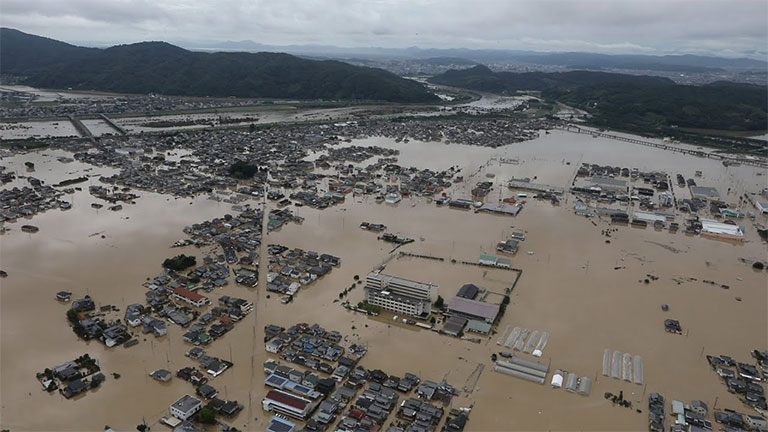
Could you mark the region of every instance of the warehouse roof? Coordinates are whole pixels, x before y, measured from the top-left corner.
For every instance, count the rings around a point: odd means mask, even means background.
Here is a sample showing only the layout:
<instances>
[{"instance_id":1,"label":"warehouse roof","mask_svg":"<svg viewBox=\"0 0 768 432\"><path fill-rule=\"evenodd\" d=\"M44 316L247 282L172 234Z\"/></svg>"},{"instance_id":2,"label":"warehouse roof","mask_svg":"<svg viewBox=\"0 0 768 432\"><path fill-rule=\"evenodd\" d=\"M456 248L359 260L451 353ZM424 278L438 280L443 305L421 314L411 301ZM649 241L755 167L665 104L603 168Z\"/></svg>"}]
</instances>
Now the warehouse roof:
<instances>
[{"instance_id":1,"label":"warehouse roof","mask_svg":"<svg viewBox=\"0 0 768 432\"><path fill-rule=\"evenodd\" d=\"M497 304L492 304L474 300L458 297L454 297L449 301L448 308L450 311L474 317L479 317L492 322L496 317L499 311L500 306Z\"/></svg>"}]
</instances>

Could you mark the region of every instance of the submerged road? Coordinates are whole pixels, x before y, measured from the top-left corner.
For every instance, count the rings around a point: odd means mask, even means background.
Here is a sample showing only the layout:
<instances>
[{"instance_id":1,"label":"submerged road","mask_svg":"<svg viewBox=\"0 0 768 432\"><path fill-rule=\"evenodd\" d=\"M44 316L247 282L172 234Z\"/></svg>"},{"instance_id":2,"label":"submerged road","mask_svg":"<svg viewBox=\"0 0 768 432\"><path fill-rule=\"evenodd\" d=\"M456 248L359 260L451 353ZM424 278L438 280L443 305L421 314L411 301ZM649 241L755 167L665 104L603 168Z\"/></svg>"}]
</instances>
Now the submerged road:
<instances>
[{"instance_id":1,"label":"submerged road","mask_svg":"<svg viewBox=\"0 0 768 432\"><path fill-rule=\"evenodd\" d=\"M249 387L248 413L246 430L258 430L258 414L262 413L260 399L253 389L262 388L257 383L261 383L261 376L263 363L267 357L263 347L264 333L264 326L260 317L266 306L266 302L260 302L261 287L266 287L266 281L269 267L268 244L267 236L268 232L269 210L265 192L262 199L263 216L261 222L262 231L259 252L259 281L251 299L254 304L254 321L252 333L251 368Z\"/></svg>"}]
</instances>

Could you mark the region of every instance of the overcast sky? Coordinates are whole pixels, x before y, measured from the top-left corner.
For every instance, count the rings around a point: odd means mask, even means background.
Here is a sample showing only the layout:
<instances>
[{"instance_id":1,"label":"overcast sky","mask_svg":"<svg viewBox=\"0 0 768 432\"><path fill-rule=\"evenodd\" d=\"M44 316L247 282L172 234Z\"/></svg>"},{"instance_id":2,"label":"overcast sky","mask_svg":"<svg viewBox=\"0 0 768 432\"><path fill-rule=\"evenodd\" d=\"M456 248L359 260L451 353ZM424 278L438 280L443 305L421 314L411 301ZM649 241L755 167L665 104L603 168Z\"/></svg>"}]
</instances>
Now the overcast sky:
<instances>
[{"instance_id":1,"label":"overcast sky","mask_svg":"<svg viewBox=\"0 0 768 432\"><path fill-rule=\"evenodd\" d=\"M0 25L65 41L98 45L153 40L180 41L223 40L248 40L271 45L318 44L345 46L465 48L492 48L546 51L578 51L651 54L684 53L765 58L768 54L768 0L599 0L593 1L555 0L0 0Z\"/></svg>"}]
</instances>

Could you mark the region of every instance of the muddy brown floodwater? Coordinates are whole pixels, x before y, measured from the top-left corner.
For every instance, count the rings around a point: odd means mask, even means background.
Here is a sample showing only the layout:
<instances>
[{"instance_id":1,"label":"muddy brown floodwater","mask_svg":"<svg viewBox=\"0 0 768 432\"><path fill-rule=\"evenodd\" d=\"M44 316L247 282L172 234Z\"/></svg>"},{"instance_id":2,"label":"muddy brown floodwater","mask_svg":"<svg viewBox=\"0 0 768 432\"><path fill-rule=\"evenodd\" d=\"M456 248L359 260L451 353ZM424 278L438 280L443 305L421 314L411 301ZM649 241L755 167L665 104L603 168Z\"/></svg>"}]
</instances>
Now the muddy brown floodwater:
<instances>
[{"instance_id":1,"label":"muddy brown floodwater","mask_svg":"<svg viewBox=\"0 0 768 432\"><path fill-rule=\"evenodd\" d=\"M622 226L605 242L609 221L575 216L571 196L556 207L545 201L528 200L518 217L504 217L438 207L424 198L405 198L395 206L375 203L372 197L348 197L343 204L321 211L304 207L297 209L304 224L289 224L267 235L265 241L340 256L342 265L301 292L286 306L262 289L246 289L233 283L209 295L213 300L224 294L256 300L257 309L207 349L209 354L233 361L235 366L212 382L224 398L237 400L246 407L232 423L243 430L263 430L268 415L259 404L266 391L262 363L267 357L262 341L264 324L317 323L368 345L369 351L360 364L398 375L412 371L423 379L446 380L461 390L479 363L485 366L476 385L453 400L452 407L473 406L468 431L547 430L646 430L648 393L659 392L669 399L702 399L711 407L747 410L710 369L704 355L725 353L747 361L750 349L768 349L766 272L757 272L738 259L766 259L766 249L749 220L745 218L747 241L739 244L660 231ZM132 430L144 419L160 431L165 427L156 423L178 397L192 391L190 385L176 378L166 385L151 380L146 374L159 367L174 371L192 363L183 355L191 346L182 342L183 329L170 324L167 337L143 337L136 347L107 349L98 342L79 342L66 323L66 305L53 300L57 290L71 290L76 298L89 293L98 303L121 307L144 300L143 281L160 273L162 259L182 252L168 247L183 236L182 227L231 212L229 205L204 198L176 199L147 192L120 212L91 209L86 184L72 198L73 210L49 211L32 218L41 231L29 235L18 230L23 221L6 225L13 230L0 237L0 267L10 275L0 281L0 425L11 430L103 430L106 424L118 430ZM502 293L515 277L513 272L451 263L451 259L473 262L514 230L528 233L512 263L523 270L499 329L512 325L551 333L543 358L553 369L564 369L596 380L588 398L493 372L490 354L500 350L493 335L478 344L392 323L385 315L374 319L343 309L336 300L353 279L386 262L386 272L438 284L442 296L448 300L464 282ZM397 143L380 137L351 142L399 148L401 165L440 169L460 165L466 180L448 193L464 199L476 182L488 179L495 185L488 202L514 195L503 186L510 177L537 177L536 182L567 188L581 162L653 169L693 177L696 170L704 171L697 184L717 187L728 202L735 202L744 191L755 192L767 186L757 167L725 167L718 162L590 136L555 132L535 140L493 149L435 143ZM108 379L100 388L72 400L42 391L34 373L86 353L98 359ZM604 348L640 355L644 358L644 387L600 375ZM376 234L358 228L361 221L384 223L389 230L417 240L397 250L446 258L443 262L405 257L388 259L393 245L376 240ZM35 163L65 178L85 167L59 163L49 155L46 164ZM611 406L602 393L620 391L642 412ZM3 165L14 166L28 160L40 162L46 157L37 152L4 159ZM678 318L684 329L683 336L664 332L663 319ZM363 298L362 285L349 294L353 303ZM260 288L265 286L266 260L262 260ZM701 282L709 279L731 287L727 290ZM204 252L188 246L182 250L200 257ZM500 164L501 159L518 159L518 164ZM649 273L659 279L642 283ZM768 224L763 215L756 222Z\"/></svg>"}]
</instances>

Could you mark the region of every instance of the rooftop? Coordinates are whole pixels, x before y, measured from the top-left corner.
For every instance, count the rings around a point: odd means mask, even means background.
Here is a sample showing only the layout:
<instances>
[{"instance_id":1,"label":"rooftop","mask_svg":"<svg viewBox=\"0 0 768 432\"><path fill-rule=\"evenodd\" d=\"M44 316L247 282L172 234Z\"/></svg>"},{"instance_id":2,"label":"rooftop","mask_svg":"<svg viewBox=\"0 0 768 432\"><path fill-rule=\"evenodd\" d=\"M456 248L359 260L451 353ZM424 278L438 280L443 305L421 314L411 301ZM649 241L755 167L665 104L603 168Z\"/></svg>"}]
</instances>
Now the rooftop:
<instances>
[{"instance_id":1,"label":"rooftop","mask_svg":"<svg viewBox=\"0 0 768 432\"><path fill-rule=\"evenodd\" d=\"M460 297L469 299L473 299L476 297L480 290L476 285L472 284L464 284L457 293L457 297Z\"/></svg>"},{"instance_id":2,"label":"rooftop","mask_svg":"<svg viewBox=\"0 0 768 432\"><path fill-rule=\"evenodd\" d=\"M197 302L205 298L205 297L201 295L184 288L179 287L174 289L174 294L184 297L194 302Z\"/></svg>"},{"instance_id":3,"label":"rooftop","mask_svg":"<svg viewBox=\"0 0 768 432\"><path fill-rule=\"evenodd\" d=\"M702 231L704 231L716 234L725 234L740 237L744 235L739 226L717 222L717 221L705 219L701 219L702 227Z\"/></svg>"},{"instance_id":4,"label":"rooftop","mask_svg":"<svg viewBox=\"0 0 768 432\"><path fill-rule=\"evenodd\" d=\"M382 289L386 283L387 285L395 283L419 289L429 290L436 285L428 283L414 281L395 276L387 275L382 273L376 272L370 272L366 277L382 281Z\"/></svg>"},{"instance_id":5,"label":"rooftop","mask_svg":"<svg viewBox=\"0 0 768 432\"><path fill-rule=\"evenodd\" d=\"M720 195L716 188L712 187L698 186L690 186L690 192L694 198L702 198L719 199Z\"/></svg>"},{"instance_id":6,"label":"rooftop","mask_svg":"<svg viewBox=\"0 0 768 432\"><path fill-rule=\"evenodd\" d=\"M450 311L473 316L481 317L490 321L495 319L499 311L500 306L497 304L492 304L459 297L454 297L449 301L448 308Z\"/></svg>"},{"instance_id":7,"label":"rooftop","mask_svg":"<svg viewBox=\"0 0 768 432\"><path fill-rule=\"evenodd\" d=\"M607 177L596 176L591 178L591 182L598 185L603 186L624 187L628 186L626 180L619 179Z\"/></svg>"},{"instance_id":8,"label":"rooftop","mask_svg":"<svg viewBox=\"0 0 768 432\"><path fill-rule=\"evenodd\" d=\"M267 432L292 432L297 424L276 416L275 416L270 419L266 429Z\"/></svg>"},{"instance_id":9,"label":"rooftop","mask_svg":"<svg viewBox=\"0 0 768 432\"><path fill-rule=\"evenodd\" d=\"M173 407L183 412L188 412L194 408L199 404L203 404L200 400L190 395L185 395L171 405Z\"/></svg>"},{"instance_id":10,"label":"rooftop","mask_svg":"<svg viewBox=\"0 0 768 432\"><path fill-rule=\"evenodd\" d=\"M307 400L297 397L291 395L287 393L274 390L272 390L267 393L266 398L290 406L299 410L304 410L309 403Z\"/></svg>"}]
</instances>

